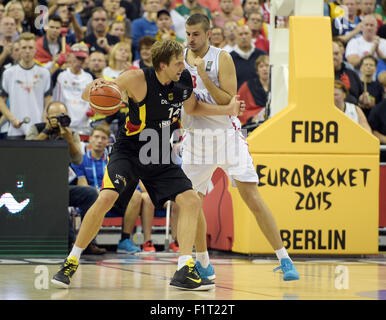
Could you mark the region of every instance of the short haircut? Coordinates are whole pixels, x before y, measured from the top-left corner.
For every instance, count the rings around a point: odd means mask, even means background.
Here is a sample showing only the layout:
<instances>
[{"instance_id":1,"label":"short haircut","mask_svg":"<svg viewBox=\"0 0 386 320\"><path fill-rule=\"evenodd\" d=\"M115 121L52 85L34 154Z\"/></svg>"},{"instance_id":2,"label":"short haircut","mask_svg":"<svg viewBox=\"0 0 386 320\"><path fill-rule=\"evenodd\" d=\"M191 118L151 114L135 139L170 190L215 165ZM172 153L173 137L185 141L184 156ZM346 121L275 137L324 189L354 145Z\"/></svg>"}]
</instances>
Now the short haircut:
<instances>
[{"instance_id":1,"label":"short haircut","mask_svg":"<svg viewBox=\"0 0 386 320\"><path fill-rule=\"evenodd\" d=\"M51 21L59 22L61 24L63 23L62 18L61 20L60 16L56 15L50 15L48 19L48 22Z\"/></svg>"},{"instance_id":2,"label":"short haircut","mask_svg":"<svg viewBox=\"0 0 386 320\"><path fill-rule=\"evenodd\" d=\"M99 125L97 126L92 129L91 136L93 135L95 131L100 131L104 133L109 137L110 137L111 133L109 126L105 125Z\"/></svg>"},{"instance_id":3,"label":"short haircut","mask_svg":"<svg viewBox=\"0 0 386 320\"><path fill-rule=\"evenodd\" d=\"M376 67L378 63L378 59L376 58L372 55L365 55L365 56L361 58L359 65L359 69L361 67L364 61L364 60L369 59L373 60L373 61L375 64Z\"/></svg>"},{"instance_id":4,"label":"short haircut","mask_svg":"<svg viewBox=\"0 0 386 320\"><path fill-rule=\"evenodd\" d=\"M196 25L201 23L204 30L206 33L209 29L210 31L210 22L209 18L205 15L198 13L196 14L194 14L189 17L186 22L186 25L193 26L191 25Z\"/></svg>"},{"instance_id":5,"label":"short haircut","mask_svg":"<svg viewBox=\"0 0 386 320\"><path fill-rule=\"evenodd\" d=\"M158 71L160 70L160 63L164 63L168 65L173 57L177 57L183 54L183 47L178 41L171 39L168 40L164 40L155 42L152 47L151 50L152 63L155 70Z\"/></svg>"},{"instance_id":6,"label":"short haircut","mask_svg":"<svg viewBox=\"0 0 386 320\"><path fill-rule=\"evenodd\" d=\"M102 11L106 13L107 16L108 14L107 10L103 7L97 6L99 7L95 7L93 10L92 8L91 15L92 18L95 12L99 12Z\"/></svg>"},{"instance_id":7,"label":"short haircut","mask_svg":"<svg viewBox=\"0 0 386 320\"><path fill-rule=\"evenodd\" d=\"M145 36L141 38L140 37L139 44L139 49L140 51L142 47L145 46L151 47L156 41L156 39L154 37L150 36Z\"/></svg>"},{"instance_id":8,"label":"short haircut","mask_svg":"<svg viewBox=\"0 0 386 320\"><path fill-rule=\"evenodd\" d=\"M257 15L261 16L259 17L263 19L263 17L262 13L258 12L250 12L250 13L245 15L247 16L245 17L248 22L249 20L250 19L252 15Z\"/></svg>"},{"instance_id":9,"label":"short haircut","mask_svg":"<svg viewBox=\"0 0 386 320\"><path fill-rule=\"evenodd\" d=\"M35 41L35 35L32 33L29 32L25 32L21 34L19 38L20 42L22 40L28 41L33 40Z\"/></svg>"}]
</instances>

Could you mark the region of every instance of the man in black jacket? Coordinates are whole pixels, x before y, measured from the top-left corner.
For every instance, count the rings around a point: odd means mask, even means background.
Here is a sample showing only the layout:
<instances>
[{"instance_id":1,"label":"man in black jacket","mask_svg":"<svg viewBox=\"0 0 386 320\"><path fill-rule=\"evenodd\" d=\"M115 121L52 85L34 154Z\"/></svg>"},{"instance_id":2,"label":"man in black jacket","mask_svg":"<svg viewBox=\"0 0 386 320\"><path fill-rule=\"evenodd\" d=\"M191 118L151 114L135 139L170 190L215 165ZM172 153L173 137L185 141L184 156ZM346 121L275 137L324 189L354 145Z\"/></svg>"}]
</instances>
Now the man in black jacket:
<instances>
[{"instance_id":1,"label":"man in black jacket","mask_svg":"<svg viewBox=\"0 0 386 320\"><path fill-rule=\"evenodd\" d=\"M345 101L358 105L358 100L363 92L363 88L359 77L355 71L347 67L343 60L343 54L337 42L333 41L333 53L335 80L339 80L343 82L347 87L349 89L349 93Z\"/></svg>"}]
</instances>

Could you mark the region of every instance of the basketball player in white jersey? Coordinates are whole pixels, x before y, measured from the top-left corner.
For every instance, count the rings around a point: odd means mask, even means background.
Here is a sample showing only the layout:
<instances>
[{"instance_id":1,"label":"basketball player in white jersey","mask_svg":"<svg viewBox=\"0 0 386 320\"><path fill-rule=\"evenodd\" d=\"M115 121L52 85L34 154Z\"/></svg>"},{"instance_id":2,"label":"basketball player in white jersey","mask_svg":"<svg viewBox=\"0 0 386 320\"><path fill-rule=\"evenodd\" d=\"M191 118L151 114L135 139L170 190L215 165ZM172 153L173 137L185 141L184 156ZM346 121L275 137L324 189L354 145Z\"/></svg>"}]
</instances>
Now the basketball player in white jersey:
<instances>
[{"instance_id":1,"label":"basketball player in white jersey","mask_svg":"<svg viewBox=\"0 0 386 320\"><path fill-rule=\"evenodd\" d=\"M237 117L223 116L189 116L183 112L182 121L184 132L182 159L182 167L188 177L192 181L194 189L203 198L207 191L212 175L216 168L221 167L231 179L233 186L237 186L241 196L254 215L263 233L275 251L281 265L273 271L282 270L284 280L299 280L299 275L283 244L279 231L272 213L261 197L257 189L258 177L248 150L248 145L241 133L240 122ZM197 100L215 104L227 104L237 92L237 84L235 68L232 58L227 52L209 45L210 26L208 18L200 14L191 15L186 23L187 40L188 48L185 52L185 65L192 76L195 96ZM198 224L195 244L197 261L196 265L202 278L215 279L214 270L209 261L206 240L206 222L204 213L201 208Z\"/></svg>"}]
</instances>

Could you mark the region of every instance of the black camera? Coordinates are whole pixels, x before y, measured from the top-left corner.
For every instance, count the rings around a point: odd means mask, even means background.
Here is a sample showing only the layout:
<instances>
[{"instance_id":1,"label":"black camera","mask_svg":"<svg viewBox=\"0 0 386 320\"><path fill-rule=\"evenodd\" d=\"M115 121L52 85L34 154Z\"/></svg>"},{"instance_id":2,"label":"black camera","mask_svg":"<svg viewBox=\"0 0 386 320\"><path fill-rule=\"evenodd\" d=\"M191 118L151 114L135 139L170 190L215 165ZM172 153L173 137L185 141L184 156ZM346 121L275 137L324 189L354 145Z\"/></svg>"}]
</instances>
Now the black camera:
<instances>
[{"instance_id":1,"label":"black camera","mask_svg":"<svg viewBox=\"0 0 386 320\"><path fill-rule=\"evenodd\" d=\"M69 126L71 122L71 118L68 115L62 114L58 116L56 116L56 118L62 127L67 127Z\"/></svg>"}]
</instances>

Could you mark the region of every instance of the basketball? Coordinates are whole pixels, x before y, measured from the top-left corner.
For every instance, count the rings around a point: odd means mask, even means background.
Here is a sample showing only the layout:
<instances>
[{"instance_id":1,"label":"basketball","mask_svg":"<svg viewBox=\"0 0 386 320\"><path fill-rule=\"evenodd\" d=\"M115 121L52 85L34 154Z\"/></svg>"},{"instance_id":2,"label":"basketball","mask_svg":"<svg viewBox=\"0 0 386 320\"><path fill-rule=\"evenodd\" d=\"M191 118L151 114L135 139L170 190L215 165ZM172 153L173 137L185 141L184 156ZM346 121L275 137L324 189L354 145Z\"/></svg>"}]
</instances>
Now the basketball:
<instances>
[{"instance_id":1,"label":"basketball","mask_svg":"<svg viewBox=\"0 0 386 320\"><path fill-rule=\"evenodd\" d=\"M111 115L117 112L121 108L122 102L122 98L120 90L118 86L114 84L105 84L100 87L90 92L90 104L94 111L99 114L106 115Z\"/></svg>"}]
</instances>

